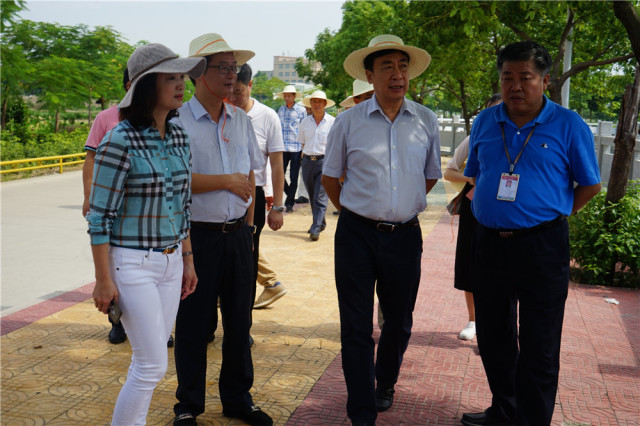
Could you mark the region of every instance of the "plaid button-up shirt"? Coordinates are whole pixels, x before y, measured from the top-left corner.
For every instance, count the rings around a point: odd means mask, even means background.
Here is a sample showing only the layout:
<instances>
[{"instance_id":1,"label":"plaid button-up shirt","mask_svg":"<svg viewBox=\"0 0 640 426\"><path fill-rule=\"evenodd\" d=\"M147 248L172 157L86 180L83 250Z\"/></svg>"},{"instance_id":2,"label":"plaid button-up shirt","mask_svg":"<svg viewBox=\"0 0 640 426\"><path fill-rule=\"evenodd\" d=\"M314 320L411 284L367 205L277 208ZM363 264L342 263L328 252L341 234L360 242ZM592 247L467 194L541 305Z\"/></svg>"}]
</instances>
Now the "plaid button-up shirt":
<instances>
[{"instance_id":1,"label":"plaid button-up shirt","mask_svg":"<svg viewBox=\"0 0 640 426\"><path fill-rule=\"evenodd\" d=\"M191 180L190 153L188 135L178 126L168 122L164 141L156 129L151 127L141 130L134 128L126 119L109 132L100 144L96 153L89 214L87 218L92 245L109 243L120 246L142 248L159 248L173 245L186 238L190 224Z\"/></svg>"},{"instance_id":2,"label":"plaid button-up shirt","mask_svg":"<svg viewBox=\"0 0 640 426\"><path fill-rule=\"evenodd\" d=\"M278 112L282 127L283 140L284 146L286 152L298 152L302 151L302 144L298 140L299 125L306 116L306 109L296 103L292 108L289 108L285 105L281 106Z\"/></svg>"}]
</instances>

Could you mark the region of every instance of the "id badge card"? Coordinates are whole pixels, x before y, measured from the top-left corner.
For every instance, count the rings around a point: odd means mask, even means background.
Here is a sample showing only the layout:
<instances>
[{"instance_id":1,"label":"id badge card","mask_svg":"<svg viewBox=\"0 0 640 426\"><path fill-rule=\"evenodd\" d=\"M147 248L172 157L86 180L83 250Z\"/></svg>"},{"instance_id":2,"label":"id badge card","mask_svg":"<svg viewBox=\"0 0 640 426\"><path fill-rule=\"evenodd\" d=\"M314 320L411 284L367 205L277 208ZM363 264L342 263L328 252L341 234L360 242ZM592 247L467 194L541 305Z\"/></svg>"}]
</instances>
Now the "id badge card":
<instances>
[{"instance_id":1,"label":"id badge card","mask_svg":"<svg viewBox=\"0 0 640 426\"><path fill-rule=\"evenodd\" d=\"M516 197L517 189L519 181L519 175L517 174L502 173L499 186L497 198L498 200L509 201L515 201Z\"/></svg>"}]
</instances>

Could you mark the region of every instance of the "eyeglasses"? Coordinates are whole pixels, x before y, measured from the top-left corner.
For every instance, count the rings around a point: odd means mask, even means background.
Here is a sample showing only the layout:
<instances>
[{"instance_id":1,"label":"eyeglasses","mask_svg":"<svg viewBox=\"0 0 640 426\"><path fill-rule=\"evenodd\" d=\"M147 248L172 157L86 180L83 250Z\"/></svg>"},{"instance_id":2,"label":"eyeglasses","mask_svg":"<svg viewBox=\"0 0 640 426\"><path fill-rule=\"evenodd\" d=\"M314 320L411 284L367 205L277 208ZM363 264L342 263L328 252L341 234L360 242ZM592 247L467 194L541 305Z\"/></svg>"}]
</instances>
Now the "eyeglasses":
<instances>
[{"instance_id":1,"label":"eyeglasses","mask_svg":"<svg viewBox=\"0 0 640 426\"><path fill-rule=\"evenodd\" d=\"M229 73L230 72L237 74L240 72L241 67L240 67L236 65L231 66L225 65L211 65L206 68L217 68L219 73L225 75Z\"/></svg>"}]
</instances>

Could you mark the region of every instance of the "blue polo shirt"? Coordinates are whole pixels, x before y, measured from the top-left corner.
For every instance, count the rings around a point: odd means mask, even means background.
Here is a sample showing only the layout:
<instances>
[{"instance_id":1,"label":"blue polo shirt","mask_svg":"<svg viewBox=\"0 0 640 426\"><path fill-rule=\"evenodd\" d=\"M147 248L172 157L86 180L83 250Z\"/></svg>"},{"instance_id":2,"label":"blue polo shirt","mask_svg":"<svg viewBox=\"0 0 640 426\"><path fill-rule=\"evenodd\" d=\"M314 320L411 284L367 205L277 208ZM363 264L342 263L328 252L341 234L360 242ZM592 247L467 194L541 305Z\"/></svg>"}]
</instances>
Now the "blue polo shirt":
<instances>
[{"instance_id":1,"label":"blue polo shirt","mask_svg":"<svg viewBox=\"0 0 640 426\"><path fill-rule=\"evenodd\" d=\"M574 181L583 187L600 183L600 177L592 133L588 126L577 113L561 107L544 96L543 108L536 118L519 129L508 117L504 103L482 111L475 120L471 131L469 155L464 174L476 178L476 187L472 202L472 210L479 223L489 228L512 229L528 228L563 215L571 215L573 203ZM509 165L502 139L501 124L503 124L506 143L512 162L517 156L535 124L535 129L512 173L521 175L515 201L497 200L498 189L502 173L509 173Z\"/></svg>"}]
</instances>

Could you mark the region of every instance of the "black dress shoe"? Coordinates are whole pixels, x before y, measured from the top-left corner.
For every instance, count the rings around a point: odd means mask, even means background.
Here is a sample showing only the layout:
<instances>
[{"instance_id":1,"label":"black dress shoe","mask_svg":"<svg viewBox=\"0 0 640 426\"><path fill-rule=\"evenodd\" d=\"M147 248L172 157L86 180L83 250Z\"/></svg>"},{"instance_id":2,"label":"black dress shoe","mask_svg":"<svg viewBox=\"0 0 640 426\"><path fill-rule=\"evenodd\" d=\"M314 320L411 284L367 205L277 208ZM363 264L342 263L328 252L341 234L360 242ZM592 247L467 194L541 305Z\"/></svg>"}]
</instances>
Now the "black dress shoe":
<instances>
[{"instance_id":1,"label":"black dress shoe","mask_svg":"<svg viewBox=\"0 0 640 426\"><path fill-rule=\"evenodd\" d=\"M112 327L109 333L108 338L109 342L113 344L117 344L122 343L127 340L127 336L121 321L117 323L112 325Z\"/></svg>"},{"instance_id":2,"label":"black dress shoe","mask_svg":"<svg viewBox=\"0 0 640 426\"><path fill-rule=\"evenodd\" d=\"M513 426L517 423L506 420L502 418L495 417L489 414L485 411L486 412L472 413L464 413L462 417L461 424L468 426L481 426L485 425L500 426Z\"/></svg>"},{"instance_id":3,"label":"black dress shoe","mask_svg":"<svg viewBox=\"0 0 640 426\"><path fill-rule=\"evenodd\" d=\"M174 339L172 335L171 334L167 342L167 346L168 348L172 348L174 345Z\"/></svg>"},{"instance_id":4,"label":"black dress shoe","mask_svg":"<svg viewBox=\"0 0 640 426\"><path fill-rule=\"evenodd\" d=\"M393 403L395 390L392 386L391 388L380 388L376 389L376 407L378 412L382 412L389 409Z\"/></svg>"},{"instance_id":5,"label":"black dress shoe","mask_svg":"<svg viewBox=\"0 0 640 426\"><path fill-rule=\"evenodd\" d=\"M178 415L174 418L173 423L174 426L197 426L197 423L194 416L190 413L184 413L179 415Z\"/></svg>"},{"instance_id":6,"label":"black dress shoe","mask_svg":"<svg viewBox=\"0 0 640 426\"><path fill-rule=\"evenodd\" d=\"M303 196L301 196L293 201L300 204L308 203L309 201L309 199Z\"/></svg>"},{"instance_id":7,"label":"black dress shoe","mask_svg":"<svg viewBox=\"0 0 640 426\"><path fill-rule=\"evenodd\" d=\"M286 212L289 213L293 212L293 207L291 206L286 206Z\"/></svg>"},{"instance_id":8,"label":"black dress shoe","mask_svg":"<svg viewBox=\"0 0 640 426\"><path fill-rule=\"evenodd\" d=\"M273 421L269 415L264 412L257 406L250 406L248 409L242 412L229 412L223 409L223 414L227 417L236 418L240 419L246 423L250 425L263 426L269 426L273 425Z\"/></svg>"}]
</instances>

